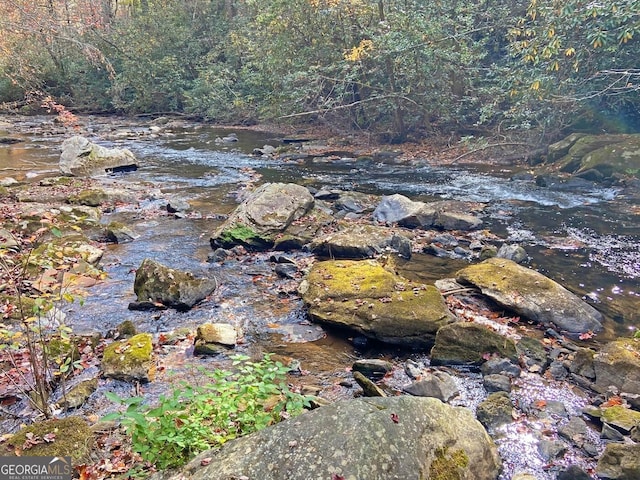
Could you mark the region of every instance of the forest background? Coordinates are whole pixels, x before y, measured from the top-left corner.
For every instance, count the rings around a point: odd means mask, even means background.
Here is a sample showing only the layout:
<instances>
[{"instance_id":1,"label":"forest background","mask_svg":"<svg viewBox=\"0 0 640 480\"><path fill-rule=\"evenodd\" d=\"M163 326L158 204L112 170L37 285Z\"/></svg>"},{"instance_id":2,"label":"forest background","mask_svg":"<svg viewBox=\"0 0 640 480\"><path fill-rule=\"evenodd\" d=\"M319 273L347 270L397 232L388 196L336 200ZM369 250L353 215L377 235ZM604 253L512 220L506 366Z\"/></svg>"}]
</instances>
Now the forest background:
<instances>
[{"instance_id":1,"label":"forest background","mask_svg":"<svg viewBox=\"0 0 640 480\"><path fill-rule=\"evenodd\" d=\"M278 122L322 125L375 135L378 140L396 142L436 136L456 138L523 137L536 144L548 142L569 130L620 132L640 131L640 0L432 0L2 0L0 7L0 100L6 108L24 111L44 103L62 105L73 112L135 114L183 113L216 123L243 124Z\"/></svg>"}]
</instances>

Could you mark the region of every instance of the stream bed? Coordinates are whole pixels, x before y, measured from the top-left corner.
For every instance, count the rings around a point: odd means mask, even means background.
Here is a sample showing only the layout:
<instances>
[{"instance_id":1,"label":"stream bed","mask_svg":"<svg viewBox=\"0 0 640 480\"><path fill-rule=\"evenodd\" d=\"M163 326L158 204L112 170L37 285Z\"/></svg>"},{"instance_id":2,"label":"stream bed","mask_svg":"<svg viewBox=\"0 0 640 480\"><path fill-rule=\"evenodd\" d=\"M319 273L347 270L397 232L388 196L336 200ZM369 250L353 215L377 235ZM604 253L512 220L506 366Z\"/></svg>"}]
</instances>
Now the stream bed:
<instances>
[{"instance_id":1,"label":"stream bed","mask_svg":"<svg viewBox=\"0 0 640 480\"><path fill-rule=\"evenodd\" d=\"M361 358L387 358L397 366L389 380L390 387L400 389L411 381L401 366L409 359L429 369L427 354L377 346L354 346L354 339L309 323L296 292L298 282L276 276L270 252L239 256L220 263L209 263L209 235L252 186L265 182L292 182L316 189L328 188L382 195L398 193L426 202L444 199L462 200L487 204L482 216L483 227L501 241L522 245L529 256L527 263L591 303L606 316L605 331L593 340L597 343L632 334L640 325L640 211L632 198L618 188L587 184L571 188L538 187L532 177L521 175L524 167L468 165L440 166L437 159L403 162L387 155L361 157L300 155L279 157L252 155L253 149L268 145L277 148L290 140L266 133L236 128L239 142L227 143L217 140L233 131L182 122L163 133L149 134L149 123L90 118L85 127L101 145L129 148L141 162L139 170L110 177L103 182L116 186L131 184L144 191L144 200L134 208L125 204L104 215L102 222L118 221L126 223L138 237L131 243L105 245L101 264L109 277L94 288L83 306L71 305L66 311L68 322L77 333L107 333L126 320L131 320L138 330L158 335L207 322L231 323L245 332L238 350L255 356L268 351L300 361L303 382L329 400L352 398L359 390L349 371L354 360ZM165 310L152 313L127 309L134 299L133 284L136 269L147 256L168 266L203 276L216 276L220 286L212 296L187 312ZM62 136L42 134L42 123L49 124L50 118L21 118L19 143L0 146L0 175L31 182L56 174ZM542 419L524 416L517 422L493 434L505 465L501 480L507 480L518 472L529 471L539 480L554 480L558 468L551 468L536 449L536 432L549 427ZM177 379L197 378L197 366L214 367L217 359L193 357L189 340L163 345L157 380L140 388L151 403ZM522 405L540 400L562 402L570 415L578 415L588 402L584 393L562 382L546 381L524 375L513 393ZM446 259L418 253L398 267L406 277L428 283L450 276L469 261L463 259ZM478 371L449 368L459 382L461 395L451 403L474 409L487 395ZM595 460L571 450L556 466L575 464L592 473ZM103 414L115 407L96 394L80 411ZM133 393L128 383L102 380L97 394L107 390L126 396ZM188 201L192 209L179 218L166 212L167 201ZM306 252L287 252L300 266L311 260ZM91 369L78 379L97 374ZM601 449L598 437L592 440Z\"/></svg>"}]
</instances>

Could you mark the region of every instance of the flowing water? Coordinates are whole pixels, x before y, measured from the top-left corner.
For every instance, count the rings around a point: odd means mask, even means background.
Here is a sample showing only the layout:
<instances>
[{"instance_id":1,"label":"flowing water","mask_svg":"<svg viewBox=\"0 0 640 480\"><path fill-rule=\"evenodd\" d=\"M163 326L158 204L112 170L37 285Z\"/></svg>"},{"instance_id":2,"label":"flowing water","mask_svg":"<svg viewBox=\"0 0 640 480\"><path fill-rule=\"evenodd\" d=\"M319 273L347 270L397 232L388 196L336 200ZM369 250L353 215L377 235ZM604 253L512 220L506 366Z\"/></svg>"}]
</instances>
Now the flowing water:
<instances>
[{"instance_id":1,"label":"flowing water","mask_svg":"<svg viewBox=\"0 0 640 480\"><path fill-rule=\"evenodd\" d=\"M604 341L617 335L627 336L640 325L640 210L626 191L587 183L570 189L538 187L531 179L516 180L516 167L437 166L437 158L409 164L368 159L311 157L281 160L250 155L252 149L265 145L280 146L282 140L273 135L236 129L240 141L227 145L215 141L230 131L191 125L169 134L149 135L145 124L119 130L112 122L104 126L96 118L94 127L102 145L130 148L140 160L141 169L108 179L113 184L135 183L148 185L140 208L118 207L102 221L124 220L138 236L132 243L107 246L102 263L110 278L95 288L84 306L72 306L67 312L69 321L78 332L107 332L125 320L132 320L139 330L159 333L196 325L206 321L232 323L243 330L245 337L240 349L253 354L268 351L300 359L306 383L316 385L328 399L350 398L357 389L349 383L348 369L355 358L369 355L382 356L399 361L410 357L428 364L428 359L396 350L357 351L349 340L307 322L295 292L296 283L276 277L269 253L235 257L221 264L207 263L209 234L234 207L243 191L260 182L293 182L316 188L327 187L382 195L400 193L420 201L451 199L487 203L483 216L484 228L508 242L521 244L529 254L529 264L586 299L606 315L606 331L595 340ZM218 278L220 287L213 296L188 312L162 311L152 313L127 310L128 303L136 299L132 287L136 267L148 256L168 266ZM33 181L56 173L61 138L32 133L23 125L20 144L0 145L0 175ZM552 478L535 452L528 452L522 430L510 434L507 428L498 442L506 465L503 477L526 467L542 480ZM426 282L448 277L467 262L448 260L417 254L402 267L406 275ZM194 360L188 347L164 346L162 372L183 378L193 373ZM458 372L464 394L459 402L473 409L485 396L478 373ZM545 400L556 398L579 411L584 400L570 394L561 386L555 389L547 385ZM179 219L165 213L167 200L188 200L195 212ZM144 387L151 400L168 388L157 381ZM116 381L99 387L125 394L131 387ZM307 253L289 254L301 264L308 260ZM90 406L98 412L110 409L104 402ZM197 359L205 367L211 360ZM519 389L523 396L531 385Z\"/></svg>"}]
</instances>

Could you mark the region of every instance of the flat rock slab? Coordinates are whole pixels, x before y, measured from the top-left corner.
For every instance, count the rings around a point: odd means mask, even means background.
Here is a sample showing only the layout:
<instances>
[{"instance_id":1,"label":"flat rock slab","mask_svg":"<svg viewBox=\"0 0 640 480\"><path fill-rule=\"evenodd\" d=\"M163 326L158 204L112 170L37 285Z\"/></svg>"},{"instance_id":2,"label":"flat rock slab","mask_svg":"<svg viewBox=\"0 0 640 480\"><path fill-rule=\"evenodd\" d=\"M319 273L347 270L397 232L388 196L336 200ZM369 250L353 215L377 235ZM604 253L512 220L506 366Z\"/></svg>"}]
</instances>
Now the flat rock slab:
<instances>
[{"instance_id":1,"label":"flat rock slab","mask_svg":"<svg viewBox=\"0 0 640 480\"><path fill-rule=\"evenodd\" d=\"M552 326L569 334L578 334L590 332L598 333L602 330L603 315L591 306L553 280L531 269L521 266L510 260L498 258L491 258L481 263L467 267L457 272L456 279L459 283L475 285L485 295L521 316L547 326Z\"/></svg>"}]
</instances>

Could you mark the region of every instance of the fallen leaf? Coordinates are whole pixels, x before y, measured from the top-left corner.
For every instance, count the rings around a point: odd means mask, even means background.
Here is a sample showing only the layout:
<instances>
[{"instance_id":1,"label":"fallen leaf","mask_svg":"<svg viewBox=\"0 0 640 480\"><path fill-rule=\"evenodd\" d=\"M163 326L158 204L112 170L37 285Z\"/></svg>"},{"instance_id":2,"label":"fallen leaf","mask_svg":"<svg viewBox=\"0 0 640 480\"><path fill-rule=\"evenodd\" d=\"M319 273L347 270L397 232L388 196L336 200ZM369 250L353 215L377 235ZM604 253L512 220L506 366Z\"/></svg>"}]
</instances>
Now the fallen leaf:
<instances>
[{"instance_id":1,"label":"fallen leaf","mask_svg":"<svg viewBox=\"0 0 640 480\"><path fill-rule=\"evenodd\" d=\"M397 414L396 413L392 413L391 416L392 421L397 424L398 422L399 424L399 418Z\"/></svg>"},{"instance_id":2,"label":"fallen leaf","mask_svg":"<svg viewBox=\"0 0 640 480\"><path fill-rule=\"evenodd\" d=\"M205 466L209 465L212 459L212 457L205 457L207 458L203 458L200 462L201 466Z\"/></svg>"}]
</instances>

